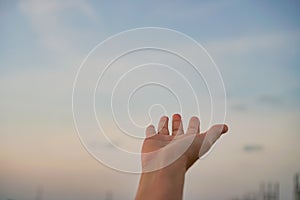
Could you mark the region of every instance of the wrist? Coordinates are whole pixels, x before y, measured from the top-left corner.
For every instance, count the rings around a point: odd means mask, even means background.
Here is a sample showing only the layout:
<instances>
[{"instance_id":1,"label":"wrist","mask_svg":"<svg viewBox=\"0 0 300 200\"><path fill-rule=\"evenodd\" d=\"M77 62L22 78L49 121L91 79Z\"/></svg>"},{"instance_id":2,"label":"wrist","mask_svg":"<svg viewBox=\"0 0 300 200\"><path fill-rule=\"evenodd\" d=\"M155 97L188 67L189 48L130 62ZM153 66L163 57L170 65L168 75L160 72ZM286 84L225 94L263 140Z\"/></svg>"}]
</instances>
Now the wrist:
<instances>
[{"instance_id":1,"label":"wrist","mask_svg":"<svg viewBox=\"0 0 300 200\"><path fill-rule=\"evenodd\" d=\"M179 176L179 177L186 174L187 168L187 162L185 157L182 157L180 158L171 164L163 168L156 171L154 171L158 173L156 174L162 177L172 179L170 178L175 178Z\"/></svg>"},{"instance_id":2,"label":"wrist","mask_svg":"<svg viewBox=\"0 0 300 200\"><path fill-rule=\"evenodd\" d=\"M175 162L161 169L152 172L142 173L136 198L136 200L156 199L158 200L163 199L182 199L183 191L184 181L186 170L186 163L184 157Z\"/></svg>"}]
</instances>

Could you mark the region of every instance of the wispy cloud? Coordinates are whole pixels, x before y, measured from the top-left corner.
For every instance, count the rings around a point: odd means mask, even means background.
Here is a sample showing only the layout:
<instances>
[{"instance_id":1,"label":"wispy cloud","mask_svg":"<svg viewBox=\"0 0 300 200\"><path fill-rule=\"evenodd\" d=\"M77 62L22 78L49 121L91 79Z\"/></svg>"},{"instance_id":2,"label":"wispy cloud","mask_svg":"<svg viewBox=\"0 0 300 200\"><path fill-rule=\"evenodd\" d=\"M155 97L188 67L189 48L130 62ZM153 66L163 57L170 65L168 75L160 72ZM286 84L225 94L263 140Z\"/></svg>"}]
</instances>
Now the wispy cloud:
<instances>
[{"instance_id":1,"label":"wispy cloud","mask_svg":"<svg viewBox=\"0 0 300 200\"><path fill-rule=\"evenodd\" d=\"M247 106L244 104L233 104L235 105L231 105L230 108L235 111L242 112L248 111L246 110L248 109Z\"/></svg>"},{"instance_id":2,"label":"wispy cloud","mask_svg":"<svg viewBox=\"0 0 300 200\"><path fill-rule=\"evenodd\" d=\"M278 50L280 51L284 48L296 47L296 44L300 44L300 32L298 29L297 31L293 31L262 33L254 35L253 34L244 36L242 37L217 41L208 42L206 46L211 51L215 54L220 55L225 55L232 54L236 55L254 53L264 51L269 51L273 52Z\"/></svg>"},{"instance_id":3,"label":"wispy cloud","mask_svg":"<svg viewBox=\"0 0 300 200\"><path fill-rule=\"evenodd\" d=\"M226 6L230 4L228 1L218 0L220 1L196 1L191 3L193 4L188 4L185 2L179 1L173 2L175 1L166 1L160 2L162 4L154 10L155 16L163 17L163 16L168 19L174 20L178 20L183 21L190 20L194 21L196 19L206 19L213 15L214 15L219 11ZM176 9L177 13L175 16L173 13L174 9L175 11Z\"/></svg>"},{"instance_id":4,"label":"wispy cloud","mask_svg":"<svg viewBox=\"0 0 300 200\"><path fill-rule=\"evenodd\" d=\"M277 96L265 94L264 95L260 95L258 98L258 102L264 104L270 105L271 106L282 105L284 103L282 98Z\"/></svg>"},{"instance_id":5,"label":"wispy cloud","mask_svg":"<svg viewBox=\"0 0 300 200\"><path fill-rule=\"evenodd\" d=\"M78 35L79 29L74 30L65 22L73 15L78 15L92 19L95 15L94 11L87 1L80 0L72 1L69 0L65 1L60 1L58 0L50 1L30 0L28 1L20 1L18 6L21 12L27 17L36 33L38 38L42 45L50 49L58 51L62 51L71 50L71 43L70 39L76 35ZM65 14L68 13L68 15Z\"/></svg>"},{"instance_id":6,"label":"wispy cloud","mask_svg":"<svg viewBox=\"0 0 300 200\"><path fill-rule=\"evenodd\" d=\"M248 144L243 147L243 151L248 152L259 152L263 150L264 148L262 145L258 144Z\"/></svg>"}]
</instances>

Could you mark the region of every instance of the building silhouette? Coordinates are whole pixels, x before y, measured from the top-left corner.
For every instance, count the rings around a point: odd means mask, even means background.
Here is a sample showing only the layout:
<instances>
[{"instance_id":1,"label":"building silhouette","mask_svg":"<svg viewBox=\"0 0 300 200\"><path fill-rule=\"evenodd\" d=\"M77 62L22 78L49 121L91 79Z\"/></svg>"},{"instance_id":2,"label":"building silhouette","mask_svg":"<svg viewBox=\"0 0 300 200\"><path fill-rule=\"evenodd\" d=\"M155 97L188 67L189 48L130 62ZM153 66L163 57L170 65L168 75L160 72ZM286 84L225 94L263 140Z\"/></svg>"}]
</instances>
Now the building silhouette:
<instances>
[{"instance_id":1,"label":"building silhouette","mask_svg":"<svg viewBox=\"0 0 300 200\"><path fill-rule=\"evenodd\" d=\"M42 185L38 185L37 189L36 190L36 194L34 199L37 200L43 200L43 192L44 194L43 186Z\"/></svg>"},{"instance_id":2,"label":"building silhouette","mask_svg":"<svg viewBox=\"0 0 300 200\"><path fill-rule=\"evenodd\" d=\"M279 200L280 188L279 183L270 183L264 184L266 183L261 183L258 192L250 193L245 195L241 198L234 198L231 200Z\"/></svg>"},{"instance_id":3,"label":"building silhouette","mask_svg":"<svg viewBox=\"0 0 300 200\"><path fill-rule=\"evenodd\" d=\"M258 200L279 200L279 183L268 183L267 185L263 184L261 184L260 189L260 199Z\"/></svg>"},{"instance_id":4,"label":"building silhouette","mask_svg":"<svg viewBox=\"0 0 300 200\"><path fill-rule=\"evenodd\" d=\"M299 174L296 174L294 178L294 199L296 200L300 200L300 185Z\"/></svg>"},{"instance_id":5,"label":"building silhouette","mask_svg":"<svg viewBox=\"0 0 300 200\"><path fill-rule=\"evenodd\" d=\"M107 192L106 190L105 199L106 200L113 200L113 195L112 191L108 190Z\"/></svg>"}]
</instances>

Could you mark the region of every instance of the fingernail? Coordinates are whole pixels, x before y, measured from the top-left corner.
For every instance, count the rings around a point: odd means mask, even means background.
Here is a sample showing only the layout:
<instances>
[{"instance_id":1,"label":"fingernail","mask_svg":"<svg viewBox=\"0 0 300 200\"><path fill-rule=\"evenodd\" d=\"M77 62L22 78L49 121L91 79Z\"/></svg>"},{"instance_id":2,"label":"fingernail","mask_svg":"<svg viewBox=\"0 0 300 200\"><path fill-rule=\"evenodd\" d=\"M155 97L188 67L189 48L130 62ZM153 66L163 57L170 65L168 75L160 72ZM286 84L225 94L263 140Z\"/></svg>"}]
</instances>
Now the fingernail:
<instances>
[{"instance_id":1,"label":"fingernail","mask_svg":"<svg viewBox=\"0 0 300 200\"><path fill-rule=\"evenodd\" d=\"M175 119L180 119L181 117L181 115L179 114L174 114L173 117Z\"/></svg>"},{"instance_id":2,"label":"fingernail","mask_svg":"<svg viewBox=\"0 0 300 200\"><path fill-rule=\"evenodd\" d=\"M222 133L223 134L227 132L229 128L228 127L225 123L223 126Z\"/></svg>"}]
</instances>

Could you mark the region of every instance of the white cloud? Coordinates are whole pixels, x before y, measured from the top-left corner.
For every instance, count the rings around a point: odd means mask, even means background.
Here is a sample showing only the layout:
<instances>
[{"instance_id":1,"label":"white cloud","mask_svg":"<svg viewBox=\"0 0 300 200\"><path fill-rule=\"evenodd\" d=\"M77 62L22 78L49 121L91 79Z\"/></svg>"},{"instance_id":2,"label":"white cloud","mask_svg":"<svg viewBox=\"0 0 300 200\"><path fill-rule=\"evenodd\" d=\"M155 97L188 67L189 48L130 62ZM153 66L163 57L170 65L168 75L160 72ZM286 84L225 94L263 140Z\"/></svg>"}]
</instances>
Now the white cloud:
<instances>
[{"instance_id":1,"label":"white cloud","mask_svg":"<svg viewBox=\"0 0 300 200\"><path fill-rule=\"evenodd\" d=\"M218 41L209 42L205 45L210 51L217 55L225 56L229 54L234 54L239 55L245 53L254 53L260 51L281 51L282 48L293 47L300 43L300 30L296 31L292 31L280 32L268 33L257 35L248 35L243 37L237 38Z\"/></svg>"},{"instance_id":2,"label":"white cloud","mask_svg":"<svg viewBox=\"0 0 300 200\"><path fill-rule=\"evenodd\" d=\"M188 20L188 21L198 19L206 19L219 11L226 6L228 6L229 1L218 0L220 1L203 1L193 2L193 4L189 4L183 1L160 1L160 6L155 9L154 8L155 15L153 16L163 16L170 19L175 20L185 21ZM174 15L174 10L176 11L176 15Z\"/></svg>"},{"instance_id":3,"label":"white cloud","mask_svg":"<svg viewBox=\"0 0 300 200\"><path fill-rule=\"evenodd\" d=\"M86 17L90 19L93 19L95 15L94 11L90 5L86 1L80 0L72 1L68 0L64 1L55 0L51 1L30 0L28 1L19 1L19 7L20 11L28 18L38 36L38 40L47 48L61 52L62 51L70 50L71 48L70 40L74 35L78 35L79 30L75 31L62 22L67 19L66 14L67 12L70 17L74 11L75 12L83 17Z\"/></svg>"}]
</instances>

